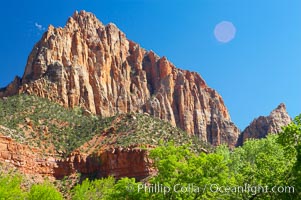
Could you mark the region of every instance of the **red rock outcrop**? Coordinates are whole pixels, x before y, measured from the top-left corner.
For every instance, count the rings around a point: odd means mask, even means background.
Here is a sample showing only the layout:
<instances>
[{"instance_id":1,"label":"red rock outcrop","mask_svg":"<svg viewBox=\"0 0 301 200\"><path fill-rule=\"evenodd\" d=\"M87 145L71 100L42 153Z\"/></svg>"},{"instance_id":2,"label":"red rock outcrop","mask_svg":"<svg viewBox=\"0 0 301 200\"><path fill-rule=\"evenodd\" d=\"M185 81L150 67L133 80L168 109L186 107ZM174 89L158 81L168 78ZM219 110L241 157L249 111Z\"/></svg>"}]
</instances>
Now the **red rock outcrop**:
<instances>
[{"instance_id":1,"label":"red rock outcrop","mask_svg":"<svg viewBox=\"0 0 301 200\"><path fill-rule=\"evenodd\" d=\"M40 41L35 45L29 56L21 83L15 81L6 90L0 91L0 97L20 93L34 94L60 103L65 106L72 107L79 105L94 113L104 116L111 116L118 113L135 112L146 112L169 122L198 137L215 145L225 143L231 146L235 146L239 132L238 128L231 122L229 114L220 95L214 90L208 87L200 75L194 72L178 69L165 57L160 57L151 51L146 51L137 44L127 39L124 33L111 23L105 26L90 12L75 12L73 16L69 18L64 28L55 28L50 25Z\"/></svg>"},{"instance_id":2,"label":"red rock outcrop","mask_svg":"<svg viewBox=\"0 0 301 200\"><path fill-rule=\"evenodd\" d=\"M134 177L139 180L145 178L154 172L154 168L152 168L152 160L149 159L147 150L138 148L129 148L123 149L117 148L112 150L114 151L109 150L102 152L100 157L101 167L98 174L99 177L105 177L109 175L119 178L124 177Z\"/></svg>"},{"instance_id":3,"label":"red rock outcrop","mask_svg":"<svg viewBox=\"0 0 301 200\"><path fill-rule=\"evenodd\" d=\"M253 120L251 124L243 131L239 137L237 144L238 146L242 146L243 142L250 138L262 138L266 137L269 133L276 134L281 132L283 130L280 128L287 125L292 121L286 110L286 107L282 102L278 107L271 112L269 116L261 116Z\"/></svg>"},{"instance_id":4,"label":"red rock outcrop","mask_svg":"<svg viewBox=\"0 0 301 200\"><path fill-rule=\"evenodd\" d=\"M12 165L16 167L21 171L27 174L35 174L48 175L53 174L54 170L53 170L56 166L55 159L50 156L43 156L40 150L36 148L30 148L29 146L17 143L9 137L0 135L0 162L4 162Z\"/></svg>"},{"instance_id":5,"label":"red rock outcrop","mask_svg":"<svg viewBox=\"0 0 301 200\"><path fill-rule=\"evenodd\" d=\"M43 153L40 149L30 147L30 146L16 142L9 137L0 134L0 162L9 164L17 168L22 172L26 174L30 174L46 176L60 179L71 174L78 173L89 175L93 174L99 177L113 176L117 178L125 177L133 177L139 180L148 176L153 172L153 168L151 166L151 161L148 157L148 151L137 148L128 148L124 149L116 148L104 150L97 154L93 154L89 155L75 151L67 158L63 159L56 156Z\"/></svg>"},{"instance_id":6,"label":"red rock outcrop","mask_svg":"<svg viewBox=\"0 0 301 200\"><path fill-rule=\"evenodd\" d=\"M53 176L57 178L62 178L71 174L79 172L79 173L89 175L93 174L97 177L103 177L112 176L116 178L127 177L133 177L139 180L145 178L151 174L152 174L154 170L151 165L152 161L148 157L148 151L137 148L131 148L123 149L116 148L112 149L107 149L97 154L88 155L77 152L72 153L67 159L55 160L58 167L54 168L54 172Z\"/></svg>"}]
</instances>

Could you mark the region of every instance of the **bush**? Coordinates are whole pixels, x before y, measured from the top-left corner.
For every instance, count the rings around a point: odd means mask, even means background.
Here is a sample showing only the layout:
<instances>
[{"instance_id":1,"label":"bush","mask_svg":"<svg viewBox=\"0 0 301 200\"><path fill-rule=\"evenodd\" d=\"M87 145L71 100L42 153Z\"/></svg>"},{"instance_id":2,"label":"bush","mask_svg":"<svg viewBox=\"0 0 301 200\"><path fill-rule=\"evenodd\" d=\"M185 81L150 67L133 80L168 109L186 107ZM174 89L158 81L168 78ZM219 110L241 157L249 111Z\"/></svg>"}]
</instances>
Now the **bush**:
<instances>
[{"instance_id":1,"label":"bush","mask_svg":"<svg viewBox=\"0 0 301 200\"><path fill-rule=\"evenodd\" d=\"M23 199L26 197L26 193L21 190L21 183L22 179L21 176L17 175L13 175L11 178L10 174L8 175L0 175L0 199L11 200L19 199Z\"/></svg>"},{"instance_id":2,"label":"bush","mask_svg":"<svg viewBox=\"0 0 301 200\"><path fill-rule=\"evenodd\" d=\"M82 182L82 184L76 185L72 191L72 199L75 200L85 200L87 199L92 200L107 199L108 197L112 192L114 186L115 180L113 177L108 177L108 178L91 181L87 179Z\"/></svg>"},{"instance_id":3,"label":"bush","mask_svg":"<svg viewBox=\"0 0 301 200\"><path fill-rule=\"evenodd\" d=\"M49 183L43 183L45 184L34 185L32 186L28 195L28 199L31 200L62 200L63 198L61 193L57 191L55 187Z\"/></svg>"}]
</instances>

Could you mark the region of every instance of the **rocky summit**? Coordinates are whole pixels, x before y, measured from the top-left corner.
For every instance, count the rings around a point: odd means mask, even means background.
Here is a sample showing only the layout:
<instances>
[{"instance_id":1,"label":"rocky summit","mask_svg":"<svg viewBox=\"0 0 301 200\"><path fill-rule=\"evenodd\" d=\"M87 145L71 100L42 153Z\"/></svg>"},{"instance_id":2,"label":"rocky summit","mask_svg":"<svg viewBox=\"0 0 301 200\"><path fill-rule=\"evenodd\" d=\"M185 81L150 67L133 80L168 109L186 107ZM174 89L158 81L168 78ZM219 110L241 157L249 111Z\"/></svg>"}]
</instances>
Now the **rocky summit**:
<instances>
[{"instance_id":1,"label":"rocky summit","mask_svg":"<svg viewBox=\"0 0 301 200\"><path fill-rule=\"evenodd\" d=\"M288 125L292 121L286 110L286 107L282 102L278 107L271 112L269 116L261 116L253 120L251 124L243 131L239 137L237 144L238 146L242 145L245 140L252 138L262 138L266 137L269 133L279 133L282 131L281 127Z\"/></svg>"},{"instance_id":2,"label":"rocky summit","mask_svg":"<svg viewBox=\"0 0 301 200\"><path fill-rule=\"evenodd\" d=\"M201 140L217 145L224 143L231 147L235 146L240 131L231 121L229 114L221 96L213 89L208 86L198 73L177 69L166 57L160 57L152 51L148 51L142 48L136 43L127 39L125 34L112 23L104 25L91 13L82 11L74 13L68 20L64 28L56 28L50 25L40 40L34 47L28 58L23 78L16 77L12 83L0 91L0 97L23 93L32 94L49 99L67 107L81 106L89 113L96 114L103 117L113 116L119 113L147 113L153 116L169 122L169 123L182 129L192 135L197 135Z\"/></svg>"}]
</instances>

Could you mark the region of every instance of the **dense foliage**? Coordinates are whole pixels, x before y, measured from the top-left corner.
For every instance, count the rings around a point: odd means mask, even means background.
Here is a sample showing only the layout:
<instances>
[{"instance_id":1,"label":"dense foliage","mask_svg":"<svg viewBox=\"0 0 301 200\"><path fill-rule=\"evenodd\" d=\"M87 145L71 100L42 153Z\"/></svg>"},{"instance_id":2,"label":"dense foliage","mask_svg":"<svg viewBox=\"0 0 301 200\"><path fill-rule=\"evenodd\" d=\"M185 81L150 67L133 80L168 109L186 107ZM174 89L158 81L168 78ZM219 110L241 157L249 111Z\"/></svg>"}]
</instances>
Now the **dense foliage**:
<instances>
[{"instance_id":1,"label":"dense foliage","mask_svg":"<svg viewBox=\"0 0 301 200\"><path fill-rule=\"evenodd\" d=\"M1 174L0 177L0 199L6 199L10 200L17 199L21 199L25 197L26 195L21 189L20 185L22 180L21 176L15 175L5 175Z\"/></svg>"},{"instance_id":2,"label":"dense foliage","mask_svg":"<svg viewBox=\"0 0 301 200\"><path fill-rule=\"evenodd\" d=\"M300 199L301 197L301 114L294 119L294 122L283 128L283 132L279 135L278 142L283 145L283 146L286 156L292 158L293 163L293 167L288 171L286 178L289 185L293 185L295 188L295 192L292 194L290 194L291 199Z\"/></svg>"},{"instance_id":3,"label":"dense foliage","mask_svg":"<svg viewBox=\"0 0 301 200\"><path fill-rule=\"evenodd\" d=\"M115 179L111 177L108 177L110 178L91 181L90 181L87 179L82 182L81 185L79 185L75 186L72 192L73 194L73 199L76 200L83 200L87 199L91 200L106 199L109 195L109 194L113 193L113 188L115 183Z\"/></svg>"},{"instance_id":4,"label":"dense foliage","mask_svg":"<svg viewBox=\"0 0 301 200\"><path fill-rule=\"evenodd\" d=\"M59 192L57 190L52 184L46 182L42 184L32 185L29 191L26 191L24 188L22 189L21 181L22 183L22 178L20 175L12 174L5 174L7 175L2 174L1 176L0 174L0 199L7 200L25 199L26 200L62 200L63 198L62 194Z\"/></svg>"}]
</instances>

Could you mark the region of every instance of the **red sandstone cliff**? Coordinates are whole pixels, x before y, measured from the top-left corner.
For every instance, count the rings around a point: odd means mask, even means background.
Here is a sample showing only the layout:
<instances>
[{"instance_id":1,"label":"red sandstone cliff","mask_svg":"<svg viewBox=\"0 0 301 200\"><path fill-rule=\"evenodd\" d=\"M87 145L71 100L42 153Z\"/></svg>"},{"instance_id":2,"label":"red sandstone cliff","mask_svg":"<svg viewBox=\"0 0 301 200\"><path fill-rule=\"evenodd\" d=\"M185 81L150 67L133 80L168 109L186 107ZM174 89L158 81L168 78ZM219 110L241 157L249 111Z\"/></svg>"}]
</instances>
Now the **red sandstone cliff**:
<instances>
[{"instance_id":1,"label":"red sandstone cliff","mask_svg":"<svg viewBox=\"0 0 301 200\"><path fill-rule=\"evenodd\" d=\"M94 174L98 177L113 176L117 178L126 177L133 177L139 180L148 176L153 172L153 168L151 166L151 162L148 157L148 150L133 147L124 149L120 148L113 148L100 150L98 153L89 154L81 153L78 151L74 151L71 155L64 159L52 154L46 154L40 149L31 147L25 144L21 144L6 136L3 136L0 132L0 162L16 168L25 174L32 174L36 176L45 176L59 179L76 173L87 174L87 175Z\"/></svg>"},{"instance_id":2,"label":"red sandstone cliff","mask_svg":"<svg viewBox=\"0 0 301 200\"><path fill-rule=\"evenodd\" d=\"M286 110L285 104L281 103L278 107L271 112L269 116L261 116L253 120L251 124L247 127L245 129L240 135L238 140L237 145L240 146L244 143L243 142L250 138L255 138L257 139L266 137L269 133L275 134L279 133L283 130L280 128L287 125L292 121Z\"/></svg>"},{"instance_id":3,"label":"red sandstone cliff","mask_svg":"<svg viewBox=\"0 0 301 200\"><path fill-rule=\"evenodd\" d=\"M236 126L231 122L229 114L220 95L214 90L208 87L198 73L178 69L164 57L157 56L154 52L145 50L135 43L127 39L124 33L119 30L114 24L103 25L93 14L81 10L81 12L75 12L73 16L69 18L64 28L50 26L42 38L34 47L28 58L24 74L21 80L17 78L5 89L0 92L0 97L12 95L18 93L26 93L48 98L65 106L73 107L79 105L94 113L104 116L111 116L118 113L133 112L146 112L152 115L168 121L172 124L181 128L191 134L195 134L200 138L215 145L225 143L231 146L235 145L239 132Z\"/></svg>"}]
</instances>

